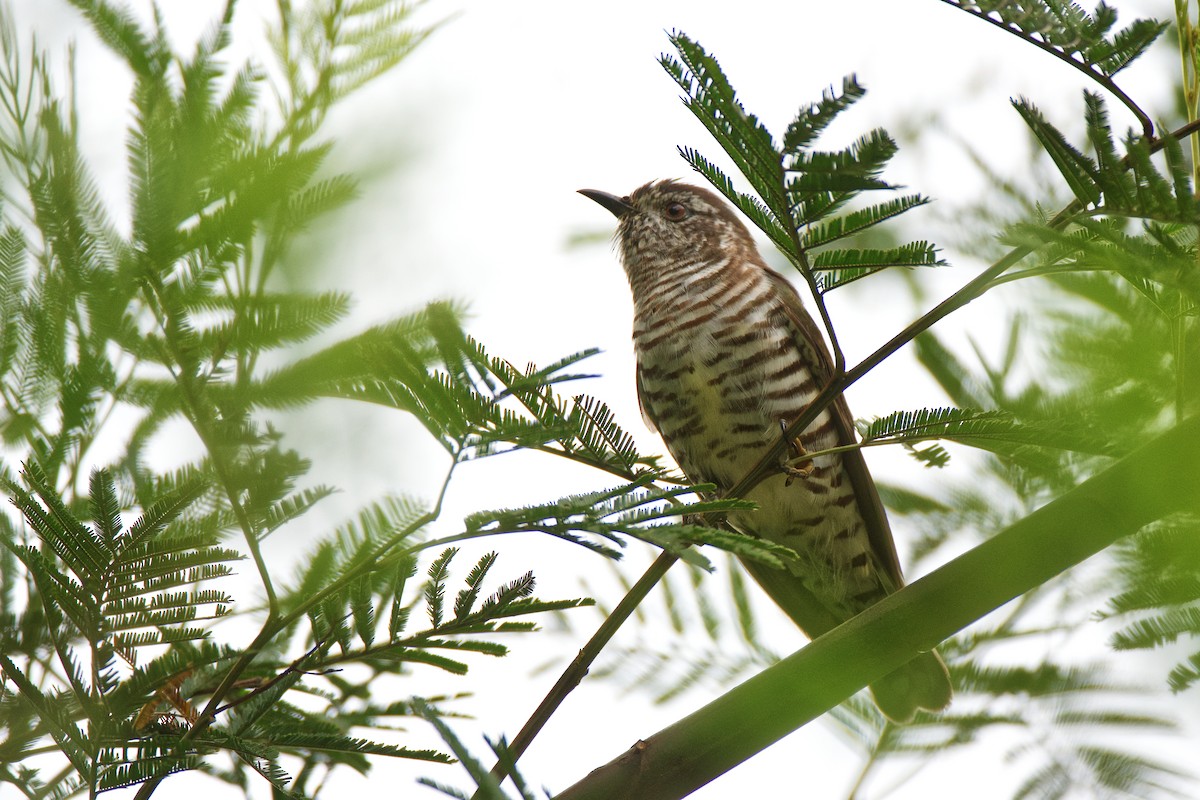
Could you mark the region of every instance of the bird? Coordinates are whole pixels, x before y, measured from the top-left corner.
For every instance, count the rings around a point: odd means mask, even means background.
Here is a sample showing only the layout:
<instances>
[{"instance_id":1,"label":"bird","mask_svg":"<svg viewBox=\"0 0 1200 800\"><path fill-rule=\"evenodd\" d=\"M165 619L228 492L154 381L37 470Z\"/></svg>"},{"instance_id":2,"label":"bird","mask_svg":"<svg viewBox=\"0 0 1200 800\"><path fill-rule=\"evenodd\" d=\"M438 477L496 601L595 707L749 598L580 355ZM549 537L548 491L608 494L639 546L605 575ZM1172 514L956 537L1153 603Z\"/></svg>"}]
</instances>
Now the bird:
<instances>
[{"instance_id":1,"label":"bird","mask_svg":"<svg viewBox=\"0 0 1200 800\"><path fill-rule=\"evenodd\" d=\"M690 481L716 485L718 493L736 487L833 378L832 359L821 332L790 282L767 266L750 233L730 206L712 191L673 179L648 182L625 197L590 189L579 190L618 218L617 247L631 289L638 400L647 424L660 434L668 451ZM757 504L757 509L731 512L726 520L734 530L784 545L797 555L782 569L743 559L743 567L810 639L820 636L905 585L886 513L860 450L820 453L856 442L847 402L840 394L789 446L791 458L742 497ZM931 649L870 686L878 710L894 722L910 722L918 710L939 711L948 706L953 692L947 669L936 651Z\"/></svg>"}]
</instances>

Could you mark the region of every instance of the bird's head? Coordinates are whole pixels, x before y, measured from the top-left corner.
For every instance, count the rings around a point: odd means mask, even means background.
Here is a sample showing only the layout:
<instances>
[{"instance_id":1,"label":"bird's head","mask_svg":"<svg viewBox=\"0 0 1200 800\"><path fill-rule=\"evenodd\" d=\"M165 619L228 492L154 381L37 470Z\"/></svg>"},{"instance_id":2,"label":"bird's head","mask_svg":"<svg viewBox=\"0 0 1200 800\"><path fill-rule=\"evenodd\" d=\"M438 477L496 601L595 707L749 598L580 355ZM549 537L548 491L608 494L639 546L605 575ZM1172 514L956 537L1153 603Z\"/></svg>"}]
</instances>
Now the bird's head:
<instances>
[{"instance_id":1,"label":"bird's head","mask_svg":"<svg viewBox=\"0 0 1200 800\"><path fill-rule=\"evenodd\" d=\"M596 190L584 189L580 193L600 204L620 220L617 234L623 263L632 282L673 267L702 263L710 264L741 256L745 261L758 261L757 250L747 229L724 201L710 190L670 180L651 182L622 197Z\"/></svg>"}]
</instances>

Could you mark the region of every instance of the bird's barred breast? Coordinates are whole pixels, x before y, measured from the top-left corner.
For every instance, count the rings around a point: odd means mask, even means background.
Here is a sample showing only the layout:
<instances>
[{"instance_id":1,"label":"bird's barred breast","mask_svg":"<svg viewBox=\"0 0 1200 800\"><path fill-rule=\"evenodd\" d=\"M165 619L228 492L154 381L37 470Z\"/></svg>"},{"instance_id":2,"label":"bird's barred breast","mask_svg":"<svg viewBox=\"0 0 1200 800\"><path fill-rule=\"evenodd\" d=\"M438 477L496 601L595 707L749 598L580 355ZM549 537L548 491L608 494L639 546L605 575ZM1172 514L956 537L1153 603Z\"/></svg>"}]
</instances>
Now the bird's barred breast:
<instances>
[{"instance_id":1,"label":"bird's barred breast","mask_svg":"<svg viewBox=\"0 0 1200 800\"><path fill-rule=\"evenodd\" d=\"M639 307L633 331L645 408L685 471L727 487L742 477L781 434L781 423L788 424L806 408L821 388L803 361L802 352L765 277L756 271L745 274L736 284L710 287L698 281L675 283L663 290L664 301ZM805 449L814 450L836 445L831 418L824 412L805 433Z\"/></svg>"},{"instance_id":2,"label":"bird's barred breast","mask_svg":"<svg viewBox=\"0 0 1200 800\"><path fill-rule=\"evenodd\" d=\"M634 335L643 405L681 467L692 479L730 488L748 473L789 423L804 411L822 388L808 366L816 362L789 323L764 273L752 270L733 286L725 285L718 301L701 281L669 286L663 304L642 304L636 316ZM746 497L759 503L759 510L730 519L737 527L791 547L807 562L796 570L811 587L830 600L855 604L854 596L877 598L879 583L868 555L870 546L852 488L836 454L815 458L807 475L788 482L783 474L766 479ZM831 416L824 411L805 432L801 442L806 453L838 445Z\"/></svg>"}]
</instances>

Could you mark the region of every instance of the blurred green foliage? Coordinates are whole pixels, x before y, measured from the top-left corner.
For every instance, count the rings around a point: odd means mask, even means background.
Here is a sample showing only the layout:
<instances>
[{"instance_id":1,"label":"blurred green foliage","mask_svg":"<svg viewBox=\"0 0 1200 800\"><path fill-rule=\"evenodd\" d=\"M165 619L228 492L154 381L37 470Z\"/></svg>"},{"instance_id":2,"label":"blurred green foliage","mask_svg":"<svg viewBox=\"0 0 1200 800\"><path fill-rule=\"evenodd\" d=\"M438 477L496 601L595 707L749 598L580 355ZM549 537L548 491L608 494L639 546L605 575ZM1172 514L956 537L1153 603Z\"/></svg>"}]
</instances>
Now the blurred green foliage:
<instances>
[{"instance_id":1,"label":"blurred green foliage","mask_svg":"<svg viewBox=\"0 0 1200 800\"><path fill-rule=\"evenodd\" d=\"M452 696L420 697L410 679L414 664L461 676L475 657L504 655L503 635L533 632L538 616L590 603L587 599L537 600L531 572L496 581L494 552L460 566L458 542L513 532L543 533L612 559L632 537L682 560L652 600L630 587L641 620L659 616L677 637L649 624L606 652L595 673L668 699L702 683L721 686L781 658L764 639L754 597L734 557L772 564L788 553L722 528L720 516L741 501L708 497L636 446L601 400L565 394L587 352L520 370L465 334L457 306L408 299L415 311L349 336L335 335L352 302L346 293L278 289L298 234L356 197L356 176L332 173L324 125L331 108L399 63L430 34L405 3L382 0L279 3L269 34L274 65L227 63L234 1L188 54L173 51L159 15L148 21L107 0L71 0L132 75L127 232L113 222L80 152L76 112L43 53L0 16L0 149L10 181L0 216L0 478L18 513L0 516L0 784L29 798L68 797L138 784L145 799L176 771L201 770L245 794L258 775L277 797L317 797L333 769L367 770L377 756L463 764L484 798L504 793L445 720L464 704ZM1197 413L1197 83L1200 43L1186 3L1178 3L1186 114L1172 133L1154 124L1116 79L1166 28L1148 19L1116 31L1114 9L1041 2L951 3L1047 51L1096 82L1080 109L1087 141L1073 142L1029 99L1014 103L1074 199L1048 214L1052 194L1031 196L998 181L1020 215L963 217L964 240L1007 247L995 263L858 365L844 365L825 293L900 267L946 265L935 244L890 240L896 218L930 201L919 193L866 202L895 190L881 175L898 146L885 130L871 130L843 148L816 148L830 121L865 95L853 76L803 108L778 142L741 104L715 57L680 32L661 63L752 190L744 192L709 159L689 148L681 155L765 231L810 288L837 355L838 374L823 403L909 343L946 398L861 423L862 446L903 446L925 466L944 466L957 443L985 452L969 483L944 490L880 487L892 514L922 532L915 553L925 559L986 540ZM1175 718L1146 704L1164 688L1193 692L1200 677L1200 523L1191 513L1172 512L1109 550L1109 557L1046 582L943 644L959 694L952 709L899 728L858 695L847 699L829 717L864 756L852 797L892 761L933 770L947 751L1016 730L1008 755L1025 769L1017 797L1168 796L1196 785L1184 766L1134 747L1131 731L1177 736ZM376 405L415 417L445 452L440 494L425 504L400 494L380 498L331 531L305 515L336 489L304 481L311 462L267 422L268 414L325 398ZM594 468L596 490L515 508L479 509L438 539L428 533L459 464L520 448ZM1031 305L1013 322L999 362L965 356L934 324L995 287L1021 281ZM1061 642L1099 616L1108 619L1116 650L1175 645L1183 655L1157 681L1119 679L1122 653L1068 659L1047 646L1039 663L1013 664L1009 656L1026 641ZM315 526L313 547L288 579L263 559L262 540L287 526ZM182 424L199 444L181 466L158 468L152 451L171 435L168 424ZM405 717L424 721L449 751L404 746L393 729ZM240 560L256 578L261 604L234 595L227 575ZM1118 136L1109 125L1105 96L1131 109L1143 130ZM236 615L254 635L221 637L214 623ZM506 774L518 755L500 738L489 744ZM398 694L384 702L367 687L382 677ZM717 547L722 583L713 582L707 548ZM517 793L534 796L517 774Z\"/></svg>"}]
</instances>

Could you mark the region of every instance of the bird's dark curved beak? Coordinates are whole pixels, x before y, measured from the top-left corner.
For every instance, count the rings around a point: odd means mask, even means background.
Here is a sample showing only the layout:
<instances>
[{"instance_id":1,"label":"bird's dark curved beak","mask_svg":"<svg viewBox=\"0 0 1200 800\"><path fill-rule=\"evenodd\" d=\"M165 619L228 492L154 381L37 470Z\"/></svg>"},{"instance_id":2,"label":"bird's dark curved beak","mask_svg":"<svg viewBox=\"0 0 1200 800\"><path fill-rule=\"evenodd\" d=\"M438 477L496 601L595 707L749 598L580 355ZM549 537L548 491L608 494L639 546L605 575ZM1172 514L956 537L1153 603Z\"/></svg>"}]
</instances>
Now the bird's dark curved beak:
<instances>
[{"instance_id":1,"label":"bird's dark curved beak","mask_svg":"<svg viewBox=\"0 0 1200 800\"><path fill-rule=\"evenodd\" d=\"M615 216L619 218L633 209L633 205L625 198L619 197L609 193L597 190L585 189L580 189L579 193L596 202L608 210Z\"/></svg>"}]
</instances>

